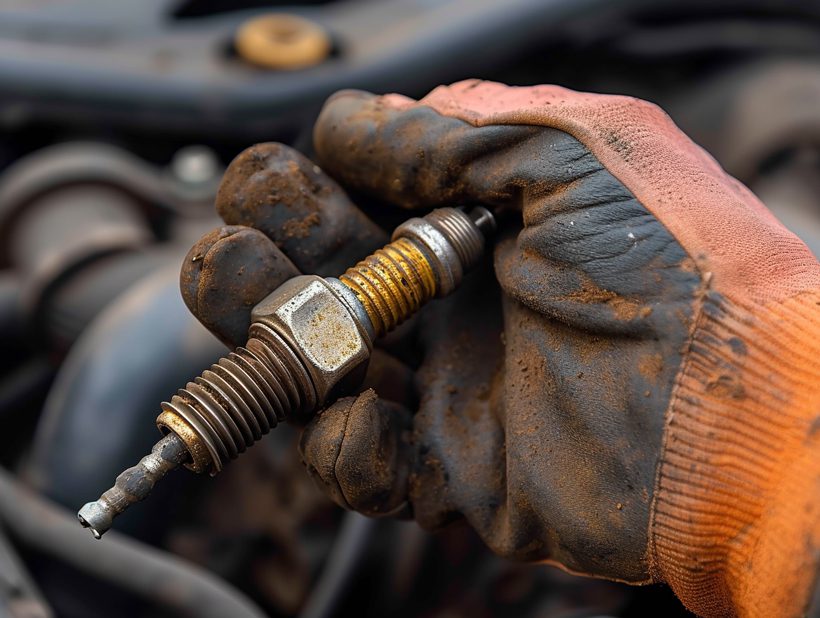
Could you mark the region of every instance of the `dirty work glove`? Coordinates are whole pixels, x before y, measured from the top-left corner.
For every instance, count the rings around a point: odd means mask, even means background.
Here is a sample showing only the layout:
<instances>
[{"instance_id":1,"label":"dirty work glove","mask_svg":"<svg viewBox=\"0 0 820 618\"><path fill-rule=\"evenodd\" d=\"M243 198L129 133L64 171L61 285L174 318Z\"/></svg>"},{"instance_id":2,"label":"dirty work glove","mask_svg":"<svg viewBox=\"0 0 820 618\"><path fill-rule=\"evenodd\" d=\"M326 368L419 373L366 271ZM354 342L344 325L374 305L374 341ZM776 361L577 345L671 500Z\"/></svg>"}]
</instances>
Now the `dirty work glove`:
<instances>
[{"instance_id":1,"label":"dirty work glove","mask_svg":"<svg viewBox=\"0 0 820 618\"><path fill-rule=\"evenodd\" d=\"M300 448L309 471L336 502L371 515L411 515L426 529L465 519L494 551L513 558L556 563L570 571L636 583L667 582L690 610L705 616L797 616L808 607L820 555L820 266L807 248L775 220L756 198L680 132L660 109L632 98L577 93L553 86L522 88L472 81L437 89L420 101L355 92L341 92L328 101L315 127L315 148L324 171L347 187L409 210L475 202L497 208L503 222L494 256L494 272L475 272L452 297L431 303L416 321L415 405L369 390L331 405L306 427ZM248 149L229 168L218 199L219 212L230 225L200 241L183 271L183 294L194 313L229 344L243 343L251 306L296 269L334 275L384 241L384 235L349 203L334 182L294 152L270 145Z\"/></svg>"}]
</instances>

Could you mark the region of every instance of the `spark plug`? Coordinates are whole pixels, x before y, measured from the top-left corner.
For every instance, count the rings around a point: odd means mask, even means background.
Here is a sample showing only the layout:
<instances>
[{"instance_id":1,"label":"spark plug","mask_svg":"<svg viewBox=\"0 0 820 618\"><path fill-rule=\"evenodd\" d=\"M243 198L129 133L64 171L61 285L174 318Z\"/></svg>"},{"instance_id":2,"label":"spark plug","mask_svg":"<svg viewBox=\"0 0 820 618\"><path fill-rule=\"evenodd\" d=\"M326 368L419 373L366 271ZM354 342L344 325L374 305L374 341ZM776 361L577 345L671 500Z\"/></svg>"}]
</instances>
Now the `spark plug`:
<instances>
[{"instance_id":1,"label":"spark plug","mask_svg":"<svg viewBox=\"0 0 820 618\"><path fill-rule=\"evenodd\" d=\"M96 501L85 504L78 513L78 520L98 539L111 527L113 519L134 503L146 498L159 479L181 464L195 472L215 474L284 419L298 417L306 420L327 401L356 388L364 377L375 339L381 337L417 312L429 299L448 295L460 284L463 274L478 261L484 250L487 236L496 228L492 213L479 206L468 214L457 208L438 208L422 218L409 219L394 231L392 241L335 279L309 275L288 280L254 307L248 341L202 373L162 405L156 424L164 436L140 462L119 475L114 485Z\"/></svg>"}]
</instances>

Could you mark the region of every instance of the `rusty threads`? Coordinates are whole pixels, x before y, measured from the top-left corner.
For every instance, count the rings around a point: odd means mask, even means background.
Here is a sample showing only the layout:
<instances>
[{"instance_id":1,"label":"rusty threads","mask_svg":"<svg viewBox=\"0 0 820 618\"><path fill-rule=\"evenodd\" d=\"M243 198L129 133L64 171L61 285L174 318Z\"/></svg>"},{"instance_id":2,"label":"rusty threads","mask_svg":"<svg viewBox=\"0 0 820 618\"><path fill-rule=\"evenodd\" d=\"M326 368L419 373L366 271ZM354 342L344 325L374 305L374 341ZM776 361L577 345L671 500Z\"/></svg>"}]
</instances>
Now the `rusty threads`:
<instances>
[{"instance_id":1,"label":"rusty threads","mask_svg":"<svg viewBox=\"0 0 820 618\"><path fill-rule=\"evenodd\" d=\"M283 419L313 412L342 381L352 376L362 379L374 338L390 331L417 311L432 297L449 295L459 284L465 271L476 263L484 250L484 236L494 228L493 215L484 208L475 208L469 215L450 207L405 222L395 230L392 242L347 271L338 280L307 276L292 279L259 303L255 309L263 308L250 327L248 343L224 357L163 404L156 424L166 435L138 465L124 472L100 500L85 505L77 515L98 539L111 525L112 519L134 502L143 499L165 473L180 463L196 472L210 471L214 475ZM332 295L334 306L346 319L362 346L337 350L335 356L313 339L297 336L308 322L310 336L315 335L316 321L311 309L305 315L300 297L316 280L323 281L323 291ZM325 331L323 337L331 342L339 331ZM303 288L305 279L311 280L310 286ZM333 323L344 327L344 320Z\"/></svg>"},{"instance_id":2,"label":"rusty threads","mask_svg":"<svg viewBox=\"0 0 820 618\"><path fill-rule=\"evenodd\" d=\"M447 295L458 285L464 272L476 263L484 251L484 228L493 223L492 215L486 209L476 208L469 215L455 208L440 208L421 218L411 219L398 228L391 243L366 258L340 276L339 280L354 293L363 306L373 326L376 336L383 336L414 314L421 306L434 297Z\"/></svg>"},{"instance_id":3,"label":"rusty threads","mask_svg":"<svg viewBox=\"0 0 820 618\"><path fill-rule=\"evenodd\" d=\"M293 342L284 340L275 330L260 322L253 322L247 344L224 357L162 405L163 413L156 419L161 432L175 432L190 450L191 458L185 465L198 473L208 468L214 475L281 421L296 414L310 412L320 403L310 372L293 349ZM392 242L368 257L339 277L340 282L355 294L371 323L375 336L384 335L415 313L430 299L450 293L460 282L463 273L479 259L484 247L484 221L492 222L492 214L479 207L468 215L457 209L442 207L421 218L411 219L397 228Z\"/></svg>"},{"instance_id":4,"label":"rusty threads","mask_svg":"<svg viewBox=\"0 0 820 618\"><path fill-rule=\"evenodd\" d=\"M450 208L441 208L433 211L424 218L445 235L455 250L465 271L475 264L483 253L485 241L484 237L473 218L458 210ZM481 207L473 211L481 216L487 211Z\"/></svg>"},{"instance_id":5,"label":"rusty threads","mask_svg":"<svg viewBox=\"0 0 820 618\"><path fill-rule=\"evenodd\" d=\"M163 413L156 419L161 431L177 433L186 443L185 435L191 436L189 450L196 453L203 443L209 456L202 461L210 463L210 471L215 475L229 461L235 458L280 422L296 412L315 406L315 395L306 369L284 341L272 330L262 324L253 324L250 331L251 337L245 347L240 347L220 360L162 405ZM195 458L185 466L197 472L204 471ZM180 432L178 426L180 419L189 431Z\"/></svg>"},{"instance_id":6,"label":"rusty threads","mask_svg":"<svg viewBox=\"0 0 820 618\"><path fill-rule=\"evenodd\" d=\"M413 314L426 302L436 295L436 283L431 263L420 247L410 239L399 238L366 258L340 276L339 280L355 294L364 307L373 325L376 336L381 336L393 329Z\"/></svg>"}]
</instances>

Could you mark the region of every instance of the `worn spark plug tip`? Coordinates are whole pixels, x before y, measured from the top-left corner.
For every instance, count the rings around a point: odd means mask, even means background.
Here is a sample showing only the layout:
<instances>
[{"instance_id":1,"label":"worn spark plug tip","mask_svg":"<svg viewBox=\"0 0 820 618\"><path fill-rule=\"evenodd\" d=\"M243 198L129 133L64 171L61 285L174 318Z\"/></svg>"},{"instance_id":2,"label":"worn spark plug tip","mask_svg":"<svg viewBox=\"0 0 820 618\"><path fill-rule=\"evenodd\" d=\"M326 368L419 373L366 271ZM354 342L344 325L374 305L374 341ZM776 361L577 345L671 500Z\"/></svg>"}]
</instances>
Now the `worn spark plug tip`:
<instances>
[{"instance_id":1,"label":"worn spark plug tip","mask_svg":"<svg viewBox=\"0 0 820 618\"><path fill-rule=\"evenodd\" d=\"M89 528L95 539L101 539L102 535L111 527L113 518L108 510L100 501L87 502L79 511L77 515L79 521L84 528Z\"/></svg>"},{"instance_id":2,"label":"worn spark plug tip","mask_svg":"<svg viewBox=\"0 0 820 618\"><path fill-rule=\"evenodd\" d=\"M150 454L145 457L135 466L127 469L118 476L113 487L103 493L99 500L87 503L76 513L82 527L89 528L95 538L100 539L105 532L111 528L114 518L126 510L130 505L146 498L155 485L165 474L185 461L190 457L186 446L176 434L170 433L155 444Z\"/></svg>"}]
</instances>

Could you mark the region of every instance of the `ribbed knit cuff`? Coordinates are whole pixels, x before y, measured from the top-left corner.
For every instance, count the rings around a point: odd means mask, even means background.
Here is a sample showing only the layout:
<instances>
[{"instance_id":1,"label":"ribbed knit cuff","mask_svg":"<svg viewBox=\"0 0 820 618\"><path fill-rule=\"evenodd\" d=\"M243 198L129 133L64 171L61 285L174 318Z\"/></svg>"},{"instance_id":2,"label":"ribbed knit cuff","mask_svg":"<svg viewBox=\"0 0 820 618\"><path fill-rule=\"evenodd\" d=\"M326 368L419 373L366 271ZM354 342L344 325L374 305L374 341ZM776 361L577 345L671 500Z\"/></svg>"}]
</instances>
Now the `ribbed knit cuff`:
<instances>
[{"instance_id":1,"label":"ribbed knit cuff","mask_svg":"<svg viewBox=\"0 0 820 618\"><path fill-rule=\"evenodd\" d=\"M701 616L799 616L804 612L817 579L820 560L820 292L802 294L777 305L742 307L710 294L704 299L692 335L686 361L675 386L669 409L662 458L659 466L650 532L650 562L653 576L668 583L688 608Z\"/></svg>"}]
</instances>

